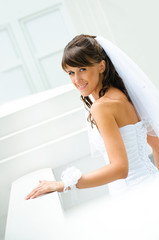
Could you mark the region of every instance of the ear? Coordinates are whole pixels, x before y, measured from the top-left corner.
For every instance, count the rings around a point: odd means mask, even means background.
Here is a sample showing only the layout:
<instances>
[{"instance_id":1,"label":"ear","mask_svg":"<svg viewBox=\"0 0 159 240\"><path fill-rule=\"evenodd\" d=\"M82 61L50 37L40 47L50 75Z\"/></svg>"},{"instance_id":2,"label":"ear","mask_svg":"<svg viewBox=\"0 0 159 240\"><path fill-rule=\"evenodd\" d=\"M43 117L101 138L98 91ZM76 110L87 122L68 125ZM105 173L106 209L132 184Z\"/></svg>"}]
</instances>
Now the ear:
<instances>
[{"instance_id":1,"label":"ear","mask_svg":"<svg viewBox=\"0 0 159 240\"><path fill-rule=\"evenodd\" d=\"M106 64L105 60L102 60L99 64L99 73L103 73L104 72L106 68Z\"/></svg>"}]
</instances>

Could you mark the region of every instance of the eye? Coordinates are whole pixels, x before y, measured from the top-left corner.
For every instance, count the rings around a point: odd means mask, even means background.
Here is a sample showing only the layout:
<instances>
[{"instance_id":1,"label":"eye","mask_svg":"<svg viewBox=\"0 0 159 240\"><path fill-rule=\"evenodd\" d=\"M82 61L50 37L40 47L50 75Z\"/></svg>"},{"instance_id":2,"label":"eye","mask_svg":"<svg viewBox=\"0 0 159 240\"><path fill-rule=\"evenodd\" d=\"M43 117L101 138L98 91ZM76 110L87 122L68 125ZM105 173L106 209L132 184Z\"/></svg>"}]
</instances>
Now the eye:
<instances>
[{"instance_id":1,"label":"eye","mask_svg":"<svg viewBox=\"0 0 159 240\"><path fill-rule=\"evenodd\" d=\"M70 71L70 72L67 73L70 75L72 75L74 73Z\"/></svg>"},{"instance_id":2,"label":"eye","mask_svg":"<svg viewBox=\"0 0 159 240\"><path fill-rule=\"evenodd\" d=\"M87 69L85 68L80 68L80 71L85 71Z\"/></svg>"}]
</instances>

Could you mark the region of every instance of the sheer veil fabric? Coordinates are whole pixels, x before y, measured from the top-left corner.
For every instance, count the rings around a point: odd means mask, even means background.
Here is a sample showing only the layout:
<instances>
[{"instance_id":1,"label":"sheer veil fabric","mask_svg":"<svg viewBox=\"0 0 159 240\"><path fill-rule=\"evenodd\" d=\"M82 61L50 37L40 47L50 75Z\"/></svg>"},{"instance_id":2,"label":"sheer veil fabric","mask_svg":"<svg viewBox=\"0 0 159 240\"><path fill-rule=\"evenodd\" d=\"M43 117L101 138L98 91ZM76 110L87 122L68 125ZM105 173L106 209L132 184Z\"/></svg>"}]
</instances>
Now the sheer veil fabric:
<instances>
[{"instance_id":1,"label":"sheer veil fabric","mask_svg":"<svg viewBox=\"0 0 159 240\"><path fill-rule=\"evenodd\" d=\"M104 50L109 57L123 81L130 97L137 112L140 119L143 123L147 130L147 134L153 136L159 137L159 91L142 70L138 67L136 63L131 60L124 52L108 40L100 36L96 36L96 40Z\"/></svg>"}]
</instances>

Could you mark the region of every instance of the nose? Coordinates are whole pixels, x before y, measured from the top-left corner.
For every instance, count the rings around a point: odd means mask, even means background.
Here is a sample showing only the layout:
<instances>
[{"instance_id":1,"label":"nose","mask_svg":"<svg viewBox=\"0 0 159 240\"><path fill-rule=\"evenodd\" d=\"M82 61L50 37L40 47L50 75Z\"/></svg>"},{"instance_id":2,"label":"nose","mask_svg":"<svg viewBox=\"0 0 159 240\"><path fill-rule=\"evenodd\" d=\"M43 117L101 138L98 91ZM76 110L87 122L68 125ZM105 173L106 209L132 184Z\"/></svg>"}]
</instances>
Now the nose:
<instances>
[{"instance_id":1,"label":"nose","mask_svg":"<svg viewBox=\"0 0 159 240\"><path fill-rule=\"evenodd\" d=\"M74 79L75 83L79 83L80 81L80 75L77 73L74 74Z\"/></svg>"}]
</instances>

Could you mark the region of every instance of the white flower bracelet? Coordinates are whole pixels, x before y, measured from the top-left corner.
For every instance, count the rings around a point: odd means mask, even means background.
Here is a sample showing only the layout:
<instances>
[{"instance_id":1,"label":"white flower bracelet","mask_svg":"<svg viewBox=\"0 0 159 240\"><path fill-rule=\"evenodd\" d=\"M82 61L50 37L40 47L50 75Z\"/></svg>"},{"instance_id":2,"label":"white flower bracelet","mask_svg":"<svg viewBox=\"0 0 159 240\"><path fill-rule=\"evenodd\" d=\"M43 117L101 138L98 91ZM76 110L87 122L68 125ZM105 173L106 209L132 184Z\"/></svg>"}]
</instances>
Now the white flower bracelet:
<instances>
[{"instance_id":1,"label":"white flower bracelet","mask_svg":"<svg viewBox=\"0 0 159 240\"><path fill-rule=\"evenodd\" d=\"M74 167L65 168L67 169L63 171L61 175L61 179L64 183L64 188L63 192L67 192L68 191L68 187L70 187L72 191L73 188L76 188L76 185L78 181L81 177L82 175L81 171L77 168L73 166Z\"/></svg>"}]
</instances>

